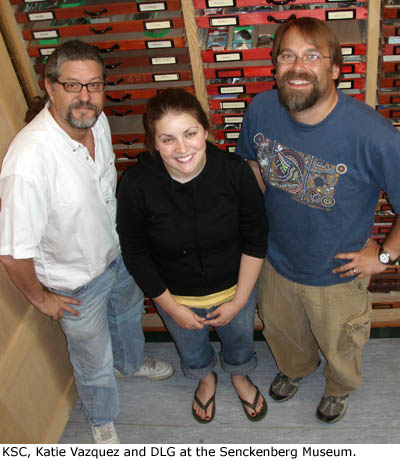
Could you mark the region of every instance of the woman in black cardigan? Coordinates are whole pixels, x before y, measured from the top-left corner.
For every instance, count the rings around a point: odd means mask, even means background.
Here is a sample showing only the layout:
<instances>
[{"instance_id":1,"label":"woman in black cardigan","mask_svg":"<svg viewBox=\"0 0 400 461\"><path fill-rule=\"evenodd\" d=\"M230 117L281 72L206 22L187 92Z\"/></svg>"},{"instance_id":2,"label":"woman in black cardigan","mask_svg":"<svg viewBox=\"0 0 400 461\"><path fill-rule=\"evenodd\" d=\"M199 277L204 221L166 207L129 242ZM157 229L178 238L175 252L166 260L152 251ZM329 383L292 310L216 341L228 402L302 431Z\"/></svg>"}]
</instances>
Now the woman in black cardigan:
<instances>
[{"instance_id":1,"label":"woman in black cardigan","mask_svg":"<svg viewBox=\"0 0 400 461\"><path fill-rule=\"evenodd\" d=\"M206 141L210 124L196 97L180 89L169 89L150 100L144 123L151 153L141 153L138 164L126 172L120 184L118 196L117 226L126 267L139 285L152 298L176 345L185 376L198 379L199 383L195 392L192 413L197 422L209 423L215 415L215 396L217 376L213 370L216 364L216 356L209 340L209 327L213 326L221 341L221 367L231 374L232 383L242 403L245 414L252 421L260 421L267 413L267 402L247 375L257 366L253 343L254 316L256 304L256 282L266 254L267 230L263 198L252 172L244 160L235 155L220 150Z\"/></svg>"}]
</instances>

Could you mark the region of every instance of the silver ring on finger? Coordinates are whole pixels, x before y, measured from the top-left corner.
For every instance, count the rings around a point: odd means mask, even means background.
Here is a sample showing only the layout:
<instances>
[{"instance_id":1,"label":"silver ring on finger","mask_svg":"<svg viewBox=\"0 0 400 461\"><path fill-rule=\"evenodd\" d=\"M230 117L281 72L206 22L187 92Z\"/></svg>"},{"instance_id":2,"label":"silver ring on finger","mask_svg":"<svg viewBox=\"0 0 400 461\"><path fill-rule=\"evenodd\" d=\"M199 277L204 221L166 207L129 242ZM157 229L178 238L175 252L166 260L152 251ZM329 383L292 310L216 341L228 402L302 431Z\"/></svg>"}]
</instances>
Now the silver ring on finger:
<instances>
[{"instance_id":1,"label":"silver ring on finger","mask_svg":"<svg viewBox=\"0 0 400 461\"><path fill-rule=\"evenodd\" d=\"M357 273L354 267L353 270L354 275L357 275Z\"/></svg>"}]
</instances>

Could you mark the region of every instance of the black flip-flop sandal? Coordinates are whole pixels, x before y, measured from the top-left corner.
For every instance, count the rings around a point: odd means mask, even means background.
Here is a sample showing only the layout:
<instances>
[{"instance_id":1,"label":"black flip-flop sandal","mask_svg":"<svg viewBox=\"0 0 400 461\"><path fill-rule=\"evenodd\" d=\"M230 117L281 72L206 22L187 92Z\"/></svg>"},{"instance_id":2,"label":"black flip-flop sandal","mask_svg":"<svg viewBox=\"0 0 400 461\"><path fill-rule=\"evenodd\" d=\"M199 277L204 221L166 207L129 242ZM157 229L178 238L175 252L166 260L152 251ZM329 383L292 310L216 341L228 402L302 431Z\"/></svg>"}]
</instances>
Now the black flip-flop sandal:
<instances>
[{"instance_id":1,"label":"black flip-flop sandal","mask_svg":"<svg viewBox=\"0 0 400 461\"><path fill-rule=\"evenodd\" d=\"M194 394L194 399L201 409L206 412L209 407L213 402L214 404L211 416L208 420L200 418L196 413L192 405L192 414L195 420L200 423L203 424L207 424L211 422L214 418L216 410L215 400L216 392L218 377L216 373L212 372L214 376L215 380L215 391L212 397L204 404L201 402L197 396L197 392L200 384L198 385Z\"/></svg>"},{"instance_id":2,"label":"black flip-flop sandal","mask_svg":"<svg viewBox=\"0 0 400 461\"><path fill-rule=\"evenodd\" d=\"M256 394L252 404L251 403L243 399L238 395L243 407L244 412L249 420L253 422L257 422L261 420L266 416L267 412L267 405L266 401L264 397L260 392L257 386L253 383L249 377L246 378L253 384L256 389ZM260 396L262 396L263 400L263 404L261 409L258 414L256 411L257 404ZM256 413L254 417L250 415L246 409L247 407L255 411Z\"/></svg>"}]
</instances>

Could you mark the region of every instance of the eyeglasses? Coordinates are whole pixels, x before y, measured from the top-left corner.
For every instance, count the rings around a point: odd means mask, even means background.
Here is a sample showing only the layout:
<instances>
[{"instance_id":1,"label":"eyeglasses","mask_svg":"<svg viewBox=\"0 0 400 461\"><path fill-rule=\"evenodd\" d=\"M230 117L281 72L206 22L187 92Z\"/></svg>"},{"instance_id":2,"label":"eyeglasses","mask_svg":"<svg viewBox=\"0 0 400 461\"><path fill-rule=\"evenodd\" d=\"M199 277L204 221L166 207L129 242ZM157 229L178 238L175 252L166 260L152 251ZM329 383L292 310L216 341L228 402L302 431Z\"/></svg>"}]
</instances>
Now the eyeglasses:
<instances>
[{"instance_id":1,"label":"eyeglasses","mask_svg":"<svg viewBox=\"0 0 400 461\"><path fill-rule=\"evenodd\" d=\"M289 52L283 52L278 55L277 58L278 63L285 64L291 64L296 63L297 59L301 59L304 64L309 65L317 65L321 63L323 59L330 59L332 56L325 56L318 52L307 53L300 57L293 53Z\"/></svg>"},{"instance_id":2,"label":"eyeglasses","mask_svg":"<svg viewBox=\"0 0 400 461\"><path fill-rule=\"evenodd\" d=\"M83 87L86 87L88 92L91 93L98 93L103 92L106 84L106 82L97 82L99 81L91 82L85 84L77 82L63 82L56 80L55 81L55 82L63 86L63 87L66 92L73 93L79 93L81 92Z\"/></svg>"}]
</instances>

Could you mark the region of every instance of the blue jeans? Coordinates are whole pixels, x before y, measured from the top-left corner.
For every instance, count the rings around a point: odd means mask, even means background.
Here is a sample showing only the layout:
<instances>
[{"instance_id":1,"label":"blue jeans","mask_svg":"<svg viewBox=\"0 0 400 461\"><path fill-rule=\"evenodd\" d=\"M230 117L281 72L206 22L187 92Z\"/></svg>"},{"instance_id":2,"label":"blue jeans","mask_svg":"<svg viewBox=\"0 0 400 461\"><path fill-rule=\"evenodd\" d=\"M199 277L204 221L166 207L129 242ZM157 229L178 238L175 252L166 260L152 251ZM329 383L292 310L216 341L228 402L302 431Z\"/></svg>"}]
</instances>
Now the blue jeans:
<instances>
[{"instance_id":1,"label":"blue jeans","mask_svg":"<svg viewBox=\"0 0 400 461\"><path fill-rule=\"evenodd\" d=\"M60 323L67 340L70 359L73 367L76 386L85 416L91 425L101 425L115 419L119 410L118 392L113 367L128 376L138 370L143 361L144 353L144 337L141 324L141 318L144 306L143 294L126 269L120 254L106 269L103 273L85 285L74 290L50 290L55 293L80 299L82 306L72 306L80 312L80 317L76 317L65 311Z\"/></svg>"},{"instance_id":2,"label":"blue jeans","mask_svg":"<svg viewBox=\"0 0 400 461\"><path fill-rule=\"evenodd\" d=\"M232 321L224 326L214 327L221 342L220 360L222 368L227 372L234 375L246 375L256 367L257 363L253 340L254 332L254 320L258 289L254 288L246 304ZM209 340L209 326L205 326L202 330L189 330L178 326L172 318L160 307L156 307L176 345L181 361L182 369L186 377L200 379L208 375L216 365L216 359L215 352ZM217 306L207 309L192 308L193 312L202 317L215 310Z\"/></svg>"}]
</instances>

